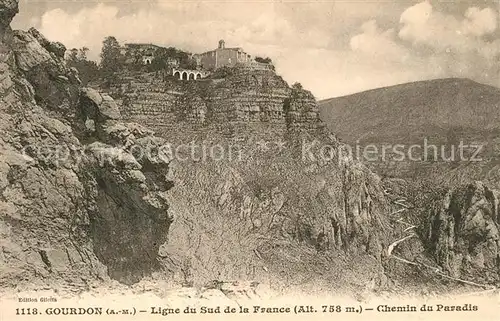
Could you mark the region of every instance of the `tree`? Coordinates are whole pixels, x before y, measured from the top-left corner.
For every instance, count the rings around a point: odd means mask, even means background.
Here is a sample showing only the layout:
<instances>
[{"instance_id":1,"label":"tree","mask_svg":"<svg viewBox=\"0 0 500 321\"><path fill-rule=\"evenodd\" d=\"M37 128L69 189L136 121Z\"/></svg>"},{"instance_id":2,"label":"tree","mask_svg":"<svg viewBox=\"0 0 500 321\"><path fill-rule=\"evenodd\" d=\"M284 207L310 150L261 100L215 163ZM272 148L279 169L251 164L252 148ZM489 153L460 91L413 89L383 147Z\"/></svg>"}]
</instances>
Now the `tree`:
<instances>
[{"instance_id":1,"label":"tree","mask_svg":"<svg viewBox=\"0 0 500 321\"><path fill-rule=\"evenodd\" d=\"M150 65L148 65L148 71L152 72L153 71L157 71L166 69L168 66L168 60L171 56L169 50L166 48L158 48L154 54L154 57Z\"/></svg>"},{"instance_id":2,"label":"tree","mask_svg":"<svg viewBox=\"0 0 500 321\"><path fill-rule=\"evenodd\" d=\"M193 59L189 53L185 52L179 50L177 56L180 62L180 67L186 69L196 69L197 67L197 63L195 59Z\"/></svg>"},{"instance_id":3,"label":"tree","mask_svg":"<svg viewBox=\"0 0 500 321\"><path fill-rule=\"evenodd\" d=\"M300 84L302 83L296 82L292 85L292 89L298 90L302 90L303 88L304 87Z\"/></svg>"},{"instance_id":4,"label":"tree","mask_svg":"<svg viewBox=\"0 0 500 321\"><path fill-rule=\"evenodd\" d=\"M88 60L87 57L88 51L89 53L89 48L85 47L82 47L79 51L78 49L77 57L79 60L84 61Z\"/></svg>"},{"instance_id":5,"label":"tree","mask_svg":"<svg viewBox=\"0 0 500 321\"><path fill-rule=\"evenodd\" d=\"M271 58L268 57L264 58L260 57L256 57L254 60L259 63L268 65L269 69L275 71L275 67L272 62Z\"/></svg>"},{"instance_id":6,"label":"tree","mask_svg":"<svg viewBox=\"0 0 500 321\"><path fill-rule=\"evenodd\" d=\"M165 57L159 56L155 56L148 67L148 71L156 71L166 69L167 65L167 61L166 61Z\"/></svg>"},{"instance_id":7,"label":"tree","mask_svg":"<svg viewBox=\"0 0 500 321\"><path fill-rule=\"evenodd\" d=\"M87 47L83 47L79 49L74 48L70 50L66 57L66 63L68 67L72 67L78 70L80 79L83 85L86 85L90 82L99 78L99 71L96 62L88 60L87 55L89 50Z\"/></svg>"},{"instance_id":8,"label":"tree","mask_svg":"<svg viewBox=\"0 0 500 321\"><path fill-rule=\"evenodd\" d=\"M117 72L123 67L123 57L120 51L120 45L116 38L112 36L109 36L104 39L103 44L102 50L100 56L101 57L100 68L104 77L114 77Z\"/></svg>"},{"instance_id":9,"label":"tree","mask_svg":"<svg viewBox=\"0 0 500 321\"><path fill-rule=\"evenodd\" d=\"M66 58L67 62L74 63L78 60L78 49L74 48L67 53Z\"/></svg>"},{"instance_id":10,"label":"tree","mask_svg":"<svg viewBox=\"0 0 500 321\"><path fill-rule=\"evenodd\" d=\"M148 71L152 72L153 71L163 70L169 67L169 59L176 59L179 63L179 67L185 69L192 69L192 70L197 68L197 64L196 60L192 58L190 53L177 49L173 47L167 48L158 48L154 54L154 57L150 65L148 65Z\"/></svg>"},{"instance_id":11,"label":"tree","mask_svg":"<svg viewBox=\"0 0 500 321\"><path fill-rule=\"evenodd\" d=\"M211 78L216 79L226 78L233 75L234 73L234 69L230 67L226 66L224 66L222 67L217 69L211 74Z\"/></svg>"}]
</instances>

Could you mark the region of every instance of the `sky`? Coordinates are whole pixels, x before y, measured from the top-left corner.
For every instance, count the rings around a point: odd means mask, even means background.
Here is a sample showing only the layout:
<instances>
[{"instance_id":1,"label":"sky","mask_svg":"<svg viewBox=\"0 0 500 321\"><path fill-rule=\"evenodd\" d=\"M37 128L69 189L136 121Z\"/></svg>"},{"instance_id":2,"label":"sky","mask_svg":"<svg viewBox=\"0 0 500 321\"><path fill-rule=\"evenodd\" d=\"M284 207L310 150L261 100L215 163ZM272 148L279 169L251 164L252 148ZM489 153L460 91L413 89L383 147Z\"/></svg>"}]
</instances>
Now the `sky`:
<instances>
[{"instance_id":1,"label":"sky","mask_svg":"<svg viewBox=\"0 0 500 321\"><path fill-rule=\"evenodd\" d=\"M195 53L216 49L219 40L224 39L227 47L243 47L251 56L271 57L279 74L289 83L299 82L319 99L341 96L374 88L421 80L450 77L466 77L482 83L500 87L500 6L498 1L432 0L423 1L405 0L308 0L60 0L20 0L20 13L12 23L15 29L38 28L49 40L62 42L69 48L89 47L91 58L97 59L105 36L115 36L120 43L143 42L175 47Z\"/></svg>"}]
</instances>

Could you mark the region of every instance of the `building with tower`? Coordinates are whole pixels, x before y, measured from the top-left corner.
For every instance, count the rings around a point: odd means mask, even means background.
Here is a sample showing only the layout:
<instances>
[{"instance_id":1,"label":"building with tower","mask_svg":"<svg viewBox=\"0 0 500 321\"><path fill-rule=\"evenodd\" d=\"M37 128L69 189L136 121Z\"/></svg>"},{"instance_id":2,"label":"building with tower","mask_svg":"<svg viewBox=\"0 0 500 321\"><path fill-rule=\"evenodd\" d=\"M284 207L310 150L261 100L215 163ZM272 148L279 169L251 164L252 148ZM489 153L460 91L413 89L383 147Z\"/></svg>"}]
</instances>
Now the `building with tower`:
<instances>
[{"instance_id":1,"label":"building with tower","mask_svg":"<svg viewBox=\"0 0 500 321\"><path fill-rule=\"evenodd\" d=\"M230 48L226 48L224 40L220 40L217 49L200 54L196 55L196 59L203 69L208 70L214 70L225 66L232 67L239 63L247 63L253 61L250 55L243 51L243 49L238 47Z\"/></svg>"}]
</instances>

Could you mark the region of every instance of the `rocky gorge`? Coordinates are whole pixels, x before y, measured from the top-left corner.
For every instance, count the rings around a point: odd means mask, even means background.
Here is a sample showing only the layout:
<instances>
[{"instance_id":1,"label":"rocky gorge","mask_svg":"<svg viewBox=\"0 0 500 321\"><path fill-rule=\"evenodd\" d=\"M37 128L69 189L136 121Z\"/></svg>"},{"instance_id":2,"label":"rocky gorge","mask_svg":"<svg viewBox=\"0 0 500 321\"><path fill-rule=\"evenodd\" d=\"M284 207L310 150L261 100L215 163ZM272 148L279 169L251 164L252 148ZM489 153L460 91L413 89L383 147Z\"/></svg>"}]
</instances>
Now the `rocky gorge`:
<instances>
[{"instance_id":1,"label":"rocky gorge","mask_svg":"<svg viewBox=\"0 0 500 321\"><path fill-rule=\"evenodd\" d=\"M111 90L81 87L76 69L67 68L64 62L65 45L48 40L36 30L14 31L8 26L18 10L17 1L0 0L0 99L0 284L2 292L53 289L63 292L85 292L107 284L130 286L151 282L191 288L202 285L228 292L227 285L245 281L248 289L264 283L277 292L335 293L352 295L384 289L416 291L427 286L440 291L449 290L449 285L431 277L430 273L391 259L391 254L422 259L430 265L435 263L455 277L465 277L461 265L465 257L475 268L489 271L482 283L495 284L499 276L498 207L496 192L480 186L447 195L440 209L419 221L413 241L394 248L409 232L391 215L397 210L378 176L343 152L342 143L322 124L313 95L306 91L290 87L277 75L268 71L236 70L234 74L206 83L175 84L142 77L118 84ZM236 159L226 157L203 159L165 154L162 147L194 141L237 146L242 155ZM314 142L307 151L316 157L303 158L303 141Z\"/></svg>"}]
</instances>

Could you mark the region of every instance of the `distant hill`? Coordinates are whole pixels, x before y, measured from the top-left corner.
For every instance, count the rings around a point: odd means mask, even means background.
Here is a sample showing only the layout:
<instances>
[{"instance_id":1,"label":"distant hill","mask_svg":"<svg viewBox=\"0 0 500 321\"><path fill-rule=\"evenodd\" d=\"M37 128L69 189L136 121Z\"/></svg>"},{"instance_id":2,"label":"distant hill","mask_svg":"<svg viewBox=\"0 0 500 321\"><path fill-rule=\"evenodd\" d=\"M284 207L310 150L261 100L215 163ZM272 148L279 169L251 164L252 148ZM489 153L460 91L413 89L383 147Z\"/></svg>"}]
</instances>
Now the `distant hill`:
<instances>
[{"instance_id":1,"label":"distant hill","mask_svg":"<svg viewBox=\"0 0 500 321\"><path fill-rule=\"evenodd\" d=\"M500 129L500 89L491 86L483 85L467 79L449 78L417 82L376 89L338 98L327 99L319 102L322 118L340 137L349 142L354 141L366 134L371 137L387 138L391 139L399 137L410 138L434 132L456 128L489 131Z\"/></svg>"},{"instance_id":2,"label":"distant hill","mask_svg":"<svg viewBox=\"0 0 500 321\"><path fill-rule=\"evenodd\" d=\"M497 163L497 146L500 146L500 101L500 89L477 83L468 79L449 78L410 83L366 91L348 96L323 100L319 102L321 117L333 131L346 143L366 146L366 144L423 144L424 139L437 146L443 146L449 152L451 144L457 146L461 141L465 144L479 143L485 146L481 154L486 161L476 164L457 162L438 164L427 162L397 164L391 167L387 162L375 164L379 173L392 176L413 175L423 176L428 175L431 167L433 172L443 172L445 169L463 173L466 169L471 172L464 176L473 179L484 179L484 175L491 172L492 166Z\"/></svg>"}]
</instances>

